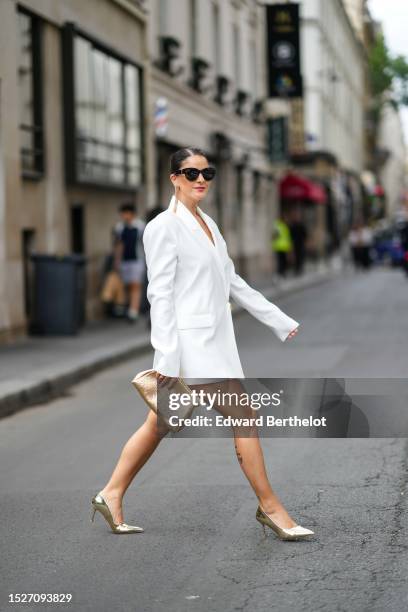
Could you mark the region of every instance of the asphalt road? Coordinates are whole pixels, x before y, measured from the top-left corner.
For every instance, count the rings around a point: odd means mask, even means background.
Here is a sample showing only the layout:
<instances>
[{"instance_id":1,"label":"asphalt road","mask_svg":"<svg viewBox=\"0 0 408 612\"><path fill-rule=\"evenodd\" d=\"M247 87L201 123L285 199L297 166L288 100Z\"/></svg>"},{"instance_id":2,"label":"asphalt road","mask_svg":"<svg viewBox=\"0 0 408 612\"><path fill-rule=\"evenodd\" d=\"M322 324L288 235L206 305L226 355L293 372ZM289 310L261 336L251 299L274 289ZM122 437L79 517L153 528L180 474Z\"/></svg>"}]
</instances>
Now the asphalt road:
<instances>
[{"instance_id":1,"label":"asphalt road","mask_svg":"<svg viewBox=\"0 0 408 612\"><path fill-rule=\"evenodd\" d=\"M99 513L90 524L90 497L104 485L126 438L143 422L146 411L129 381L137 371L151 366L151 354L103 372L73 388L67 396L0 421L1 506L0 523L1 550L0 610L66 609L97 612L271 611L400 611L408 609L407 464L407 440L402 438L353 439L262 439L270 481L295 520L317 533L312 541L282 542L270 532L266 538L255 519L256 499L240 470L231 439L165 439L137 477L125 497L125 521L145 527L142 534L118 537L110 532ZM407 318L408 284L400 272L385 270L363 275L352 274L280 299L282 309L302 323L296 339L282 345L269 330L245 314L236 319L236 332L246 376L309 377L330 376L405 377L408 359ZM9 604L9 593L72 593L71 604Z\"/></svg>"}]
</instances>

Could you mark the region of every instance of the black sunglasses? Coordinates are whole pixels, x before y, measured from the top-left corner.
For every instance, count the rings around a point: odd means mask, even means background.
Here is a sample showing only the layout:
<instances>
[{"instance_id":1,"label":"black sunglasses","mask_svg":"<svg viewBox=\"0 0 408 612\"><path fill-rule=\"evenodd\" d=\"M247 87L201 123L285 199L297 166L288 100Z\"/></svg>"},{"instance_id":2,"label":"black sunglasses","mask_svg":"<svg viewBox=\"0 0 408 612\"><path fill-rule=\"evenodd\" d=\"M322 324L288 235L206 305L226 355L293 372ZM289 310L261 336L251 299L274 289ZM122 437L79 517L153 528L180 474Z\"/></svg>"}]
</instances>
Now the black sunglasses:
<instances>
[{"instance_id":1,"label":"black sunglasses","mask_svg":"<svg viewBox=\"0 0 408 612\"><path fill-rule=\"evenodd\" d=\"M208 167L201 170L194 168L186 168L179 170L173 173L176 175L184 174L187 180L191 182L195 181L199 176L201 172L202 175L205 181L211 181L215 176L217 170L213 167Z\"/></svg>"}]
</instances>

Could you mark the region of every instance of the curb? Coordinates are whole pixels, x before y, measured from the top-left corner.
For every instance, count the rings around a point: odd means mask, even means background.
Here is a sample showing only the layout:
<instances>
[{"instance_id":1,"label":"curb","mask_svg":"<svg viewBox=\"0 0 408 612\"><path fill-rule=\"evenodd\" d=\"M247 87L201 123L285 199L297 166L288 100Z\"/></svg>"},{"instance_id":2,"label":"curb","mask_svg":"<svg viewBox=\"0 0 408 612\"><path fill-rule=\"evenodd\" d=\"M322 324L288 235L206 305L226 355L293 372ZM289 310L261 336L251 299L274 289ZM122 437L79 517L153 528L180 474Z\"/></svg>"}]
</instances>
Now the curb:
<instances>
[{"instance_id":1,"label":"curb","mask_svg":"<svg viewBox=\"0 0 408 612\"><path fill-rule=\"evenodd\" d=\"M98 349L82 357L77 357L75 361L65 362L63 366L54 370L52 375L36 380L28 381L16 389L11 389L0 397L0 418L6 417L26 408L63 396L66 391L75 384L90 377L100 371L136 356L151 350L150 337L150 331L136 339L132 339L127 342L122 342L120 346L104 350ZM268 290L261 289L266 298L281 297L332 279L344 270L340 268L336 270L328 270L311 274L306 277L290 280L279 286L272 287ZM234 316L244 313L245 309L232 303L232 313Z\"/></svg>"},{"instance_id":2,"label":"curb","mask_svg":"<svg viewBox=\"0 0 408 612\"><path fill-rule=\"evenodd\" d=\"M0 398L0 419L31 406L47 402L64 395L68 388L102 370L138 355L145 353L150 347L150 340L149 335L145 335L120 346L104 351L100 349L82 358L78 358L72 363L65 363L60 372L54 370L53 375L34 381L30 381L20 386L19 390L11 391Z\"/></svg>"}]
</instances>

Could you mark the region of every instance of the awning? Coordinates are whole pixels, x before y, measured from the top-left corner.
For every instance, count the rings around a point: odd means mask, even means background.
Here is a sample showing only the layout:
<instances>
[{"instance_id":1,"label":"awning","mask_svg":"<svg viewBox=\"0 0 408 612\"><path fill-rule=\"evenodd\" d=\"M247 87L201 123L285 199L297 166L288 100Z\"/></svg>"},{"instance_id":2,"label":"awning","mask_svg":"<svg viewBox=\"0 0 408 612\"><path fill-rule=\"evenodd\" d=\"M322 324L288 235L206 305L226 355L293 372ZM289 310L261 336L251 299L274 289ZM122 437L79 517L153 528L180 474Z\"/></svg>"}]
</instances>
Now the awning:
<instances>
[{"instance_id":1,"label":"awning","mask_svg":"<svg viewBox=\"0 0 408 612\"><path fill-rule=\"evenodd\" d=\"M379 184L377 184L374 188L374 195L378 197L383 197L385 194L384 188Z\"/></svg>"},{"instance_id":2,"label":"awning","mask_svg":"<svg viewBox=\"0 0 408 612\"><path fill-rule=\"evenodd\" d=\"M293 200L300 200L311 201L320 204L326 203L327 197L324 189L318 184L296 174L290 173L283 178L280 183L280 195L282 199Z\"/></svg>"}]
</instances>

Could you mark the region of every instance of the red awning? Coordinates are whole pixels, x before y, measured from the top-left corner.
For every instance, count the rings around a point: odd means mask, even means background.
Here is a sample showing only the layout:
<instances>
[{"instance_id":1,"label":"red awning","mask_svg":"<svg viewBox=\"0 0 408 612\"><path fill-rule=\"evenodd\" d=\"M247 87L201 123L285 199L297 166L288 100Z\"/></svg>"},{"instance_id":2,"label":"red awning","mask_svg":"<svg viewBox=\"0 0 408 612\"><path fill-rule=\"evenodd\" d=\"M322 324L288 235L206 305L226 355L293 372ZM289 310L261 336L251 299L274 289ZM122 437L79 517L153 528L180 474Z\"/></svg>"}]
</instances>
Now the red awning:
<instances>
[{"instance_id":1,"label":"red awning","mask_svg":"<svg viewBox=\"0 0 408 612\"><path fill-rule=\"evenodd\" d=\"M318 184L298 175L292 174L288 174L280 181L280 195L282 199L295 200L302 200L311 201L316 203L323 204L326 202L326 194L323 188Z\"/></svg>"}]
</instances>

